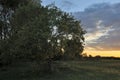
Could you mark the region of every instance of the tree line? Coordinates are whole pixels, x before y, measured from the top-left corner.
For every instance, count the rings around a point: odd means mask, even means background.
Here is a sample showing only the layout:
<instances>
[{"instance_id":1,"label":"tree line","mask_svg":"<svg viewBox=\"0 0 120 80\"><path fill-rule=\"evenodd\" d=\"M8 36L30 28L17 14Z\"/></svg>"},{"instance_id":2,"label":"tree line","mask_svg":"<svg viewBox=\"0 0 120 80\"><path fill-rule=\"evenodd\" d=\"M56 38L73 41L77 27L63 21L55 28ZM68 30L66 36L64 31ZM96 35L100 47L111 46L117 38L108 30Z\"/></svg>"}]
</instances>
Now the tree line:
<instances>
[{"instance_id":1,"label":"tree line","mask_svg":"<svg viewBox=\"0 0 120 80\"><path fill-rule=\"evenodd\" d=\"M62 11L54 5L53 4L45 6L41 5L41 1L37 0L0 0L0 63L3 64L8 64L17 60L22 60L24 59L41 61L39 60L48 60L49 62L54 58L61 57L65 59L73 59L81 56L79 55L83 52L84 48L84 35L86 32L82 29L80 21L77 20L70 14Z\"/></svg>"}]
</instances>

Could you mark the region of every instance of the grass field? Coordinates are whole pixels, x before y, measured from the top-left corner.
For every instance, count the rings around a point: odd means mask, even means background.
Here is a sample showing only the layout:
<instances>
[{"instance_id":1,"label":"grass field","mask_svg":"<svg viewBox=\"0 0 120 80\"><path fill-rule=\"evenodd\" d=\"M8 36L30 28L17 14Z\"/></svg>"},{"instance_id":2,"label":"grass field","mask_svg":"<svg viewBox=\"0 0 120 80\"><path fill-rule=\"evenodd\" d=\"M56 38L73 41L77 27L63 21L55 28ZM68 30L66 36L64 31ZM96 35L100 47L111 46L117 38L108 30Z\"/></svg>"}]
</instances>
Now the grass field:
<instances>
[{"instance_id":1,"label":"grass field","mask_svg":"<svg viewBox=\"0 0 120 80\"><path fill-rule=\"evenodd\" d=\"M45 73L39 72L42 70L38 70L42 67L38 65L37 66L34 62L20 63L16 64L6 67L0 68L0 80L120 80L120 61L118 60L94 60L96 61L88 60L90 61L86 60L81 60L83 61L60 61L54 62L54 70L56 70L52 73L51 73L43 72Z\"/></svg>"}]
</instances>

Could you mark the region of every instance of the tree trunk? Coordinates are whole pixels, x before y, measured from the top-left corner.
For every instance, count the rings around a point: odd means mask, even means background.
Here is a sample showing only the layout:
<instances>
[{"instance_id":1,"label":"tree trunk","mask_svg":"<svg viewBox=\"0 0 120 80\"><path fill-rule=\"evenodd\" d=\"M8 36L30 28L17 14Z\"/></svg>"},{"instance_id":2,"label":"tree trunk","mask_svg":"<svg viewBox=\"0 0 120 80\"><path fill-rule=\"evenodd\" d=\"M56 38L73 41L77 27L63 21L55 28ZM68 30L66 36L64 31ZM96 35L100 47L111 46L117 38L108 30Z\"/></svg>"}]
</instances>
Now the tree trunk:
<instances>
[{"instance_id":1,"label":"tree trunk","mask_svg":"<svg viewBox=\"0 0 120 80\"><path fill-rule=\"evenodd\" d=\"M52 60L50 57L48 60L48 72L52 73L51 72L53 71Z\"/></svg>"}]
</instances>

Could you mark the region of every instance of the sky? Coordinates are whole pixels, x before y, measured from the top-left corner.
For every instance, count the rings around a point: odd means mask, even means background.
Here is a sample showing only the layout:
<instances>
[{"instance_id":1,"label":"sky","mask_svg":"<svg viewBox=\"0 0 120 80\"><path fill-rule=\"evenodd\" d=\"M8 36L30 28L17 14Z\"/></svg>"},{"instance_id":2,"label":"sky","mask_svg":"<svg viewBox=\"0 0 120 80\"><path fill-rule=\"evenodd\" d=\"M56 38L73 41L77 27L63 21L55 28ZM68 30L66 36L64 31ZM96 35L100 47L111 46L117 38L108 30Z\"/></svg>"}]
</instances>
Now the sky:
<instances>
[{"instance_id":1,"label":"sky","mask_svg":"<svg viewBox=\"0 0 120 80\"><path fill-rule=\"evenodd\" d=\"M111 56L120 57L120 0L43 0L42 4L45 5L52 3L53 3L60 8L60 9L69 13L72 13L73 15L76 19L81 21L82 27L83 29L87 31L87 34L85 36L85 49L84 53L86 53L94 56L98 55L103 56Z\"/></svg>"}]
</instances>

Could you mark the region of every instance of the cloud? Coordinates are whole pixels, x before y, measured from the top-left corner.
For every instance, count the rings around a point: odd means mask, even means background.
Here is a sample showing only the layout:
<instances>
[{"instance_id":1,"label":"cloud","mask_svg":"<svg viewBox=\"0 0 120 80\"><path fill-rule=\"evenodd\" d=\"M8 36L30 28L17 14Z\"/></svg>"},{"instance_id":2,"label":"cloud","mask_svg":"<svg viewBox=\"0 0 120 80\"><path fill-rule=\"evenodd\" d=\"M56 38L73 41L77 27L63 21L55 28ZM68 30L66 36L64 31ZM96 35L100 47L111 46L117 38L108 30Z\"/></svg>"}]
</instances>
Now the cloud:
<instances>
[{"instance_id":1,"label":"cloud","mask_svg":"<svg viewBox=\"0 0 120 80\"><path fill-rule=\"evenodd\" d=\"M70 12L76 9L77 5L76 6L75 1L63 0L42 0L42 5L47 5L53 3L59 8L64 11L69 12Z\"/></svg>"},{"instance_id":2,"label":"cloud","mask_svg":"<svg viewBox=\"0 0 120 80\"><path fill-rule=\"evenodd\" d=\"M60 7L62 8L62 10L69 12L71 12L73 8L77 7L76 6L72 1L66 0L62 0Z\"/></svg>"},{"instance_id":3,"label":"cloud","mask_svg":"<svg viewBox=\"0 0 120 80\"><path fill-rule=\"evenodd\" d=\"M92 29L92 32L89 32L89 33L85 35L86 39L86 42L90 42L88 43L93 42L91 43L96 42L96 40L97 40L103 36L109 35L108 32L110 32L112 27L113 26L107 27L106 27L101 23L104 21L100 20L98 22L97 21L94 29L90 28Z\"/></svg>"},{"instance_id":4,"label":"cloud","mask_svg":"<svg viewBox=\"0 0 120 80\"><path fill-rule=\"evenodd\" d=\"M72 5L73 5L73 3L69 1L63 1L61 2L65 5L62 6L68 6L68 7Z\"/></svg>"},{"instance_id":5,"label":"cloud","mask_svg":"<svg viewBox=\"0 0 120 80\"><path fill-rule=\"evenodd\" d=\"M89 32L85 35L86 41L86 45L89 49L91 47L92 49L101 50L120 50L120 3L114 4L104 3L100 3L102 4L95 4L91 6L90 6L83 11L81 12L76 12L73 14L77 19L82 21L83 28Z\"/></svg>"}]
</instances>

